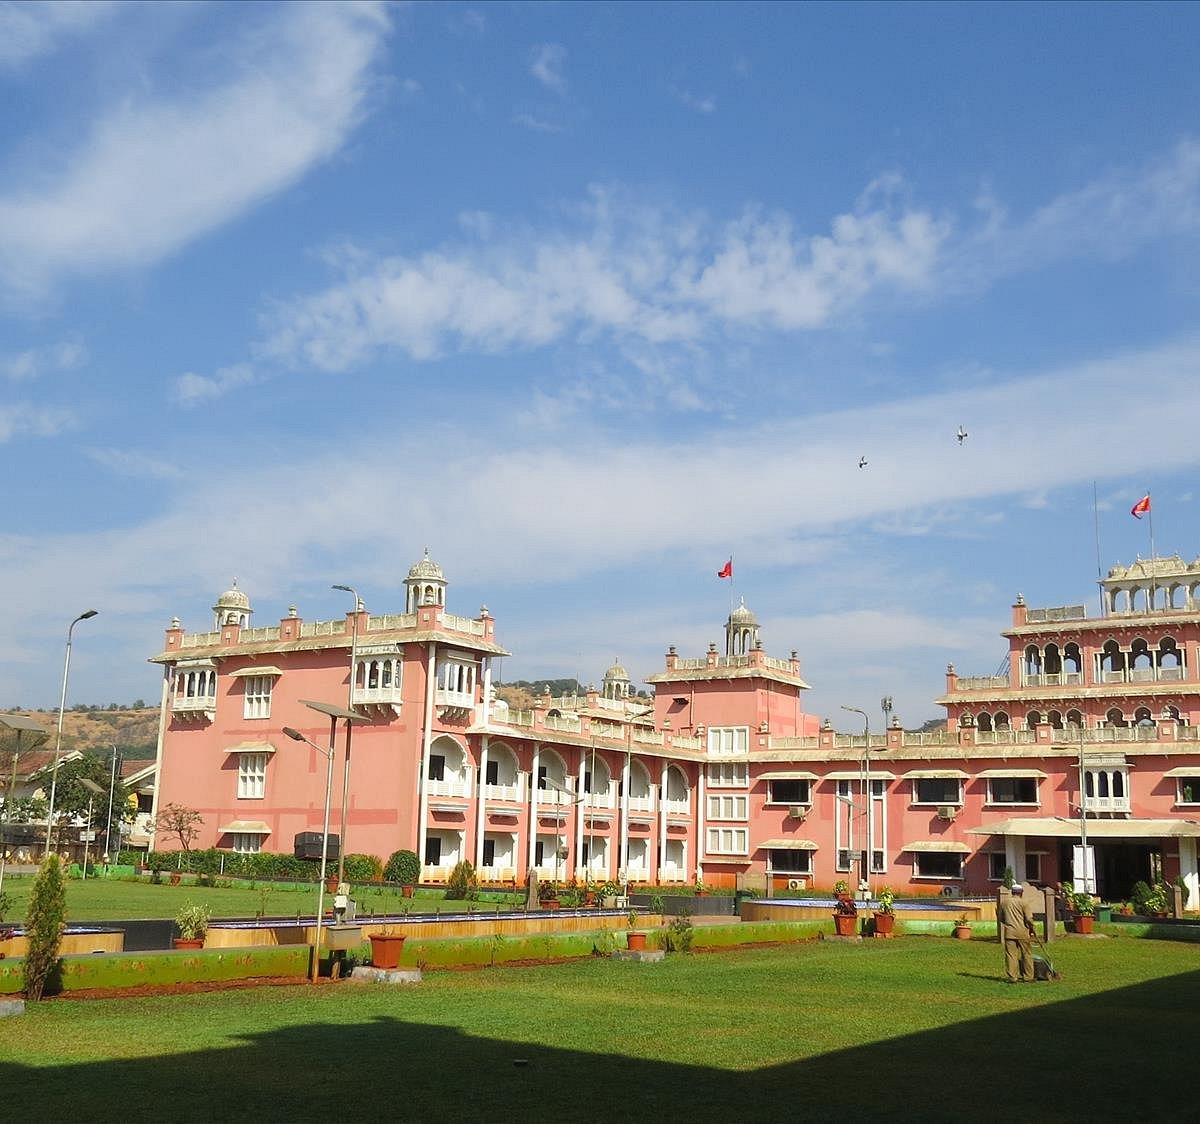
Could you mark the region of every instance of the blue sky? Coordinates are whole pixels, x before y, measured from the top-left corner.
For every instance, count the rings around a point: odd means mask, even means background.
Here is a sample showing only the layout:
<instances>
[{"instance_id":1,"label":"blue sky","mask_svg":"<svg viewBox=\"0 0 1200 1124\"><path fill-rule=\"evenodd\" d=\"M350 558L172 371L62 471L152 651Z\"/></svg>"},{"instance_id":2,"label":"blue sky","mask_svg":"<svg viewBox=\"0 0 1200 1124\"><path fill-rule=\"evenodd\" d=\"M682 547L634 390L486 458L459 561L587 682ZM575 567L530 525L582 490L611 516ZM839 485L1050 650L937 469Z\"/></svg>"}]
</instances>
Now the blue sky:
<instances>
[{"instance_id":1,"label":"blue sky","mask_svg":"<svg viewBox=\"0 0 1200 1124\"><path fill-rule=\"evenodd\" d=\"M1098 487L1103 566L1149 552L1147 529L1127 508L1152 489L1158 553L1200 554L1193 523L1200 291L1200 73L1189 56L1200 16L1186 5L136 5L0 3L0 447L8 511L0 544L0 705L56 705L67 623L85 607L101 614L76 628L69 703L157 697L157 673L146 664L171 616L204 630L214 597L236 575L264 625L296 603L309 620L346 610L332 582L356 585L373 613L400 609L404 574L426 544L449 575L451 610L471 614L486 601L509 648L503 677L599 676L616 656L639 678L660 668L667 644L695 654L720 637L732 590L714 574L728 556L772 654L798 649L818 715L892 695L906 723L934 716L947 660L965 674L993 673L1016 592L1034 605L1096 602L1092 488Z\"/></svg>"}]
</instances>

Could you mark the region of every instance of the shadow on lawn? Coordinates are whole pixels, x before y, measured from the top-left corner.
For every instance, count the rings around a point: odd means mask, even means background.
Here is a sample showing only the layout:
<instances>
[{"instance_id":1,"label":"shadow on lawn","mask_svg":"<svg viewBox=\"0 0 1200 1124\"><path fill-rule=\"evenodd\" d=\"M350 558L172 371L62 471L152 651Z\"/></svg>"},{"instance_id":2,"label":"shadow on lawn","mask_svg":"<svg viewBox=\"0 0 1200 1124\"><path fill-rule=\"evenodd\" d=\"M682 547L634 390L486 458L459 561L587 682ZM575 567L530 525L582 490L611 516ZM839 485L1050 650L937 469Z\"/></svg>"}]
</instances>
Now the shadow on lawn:
<instances>
[{"instance_id":1,"label":"shadow on lawn","mask_svg":"<svg viewBox=\"0 0 1200 1124\"><path fill-rule=\"evenodd\" d=\"M1196 1119L1184 1061L1200 996L1200 971L999 1015L971 1019L968 998L948 995L947 1002L962 1006L958 1023L749 1073L623 1057L618 1026L590 1053L471 1037L451 1028L386 1018L350 1025L306 1024L245 1037L243 1047L35 1069L0 1060L0 1086L8 1119L164 1119L170 1121L303 1121L324 1118L404 1120L781 1120L944 1120L1013 1118L1025 1121L1127 1119L1148 1096L1154 1120ZM886 996L866 995L871 1015L887 1033Z\"/></svg>"}]
</instances>

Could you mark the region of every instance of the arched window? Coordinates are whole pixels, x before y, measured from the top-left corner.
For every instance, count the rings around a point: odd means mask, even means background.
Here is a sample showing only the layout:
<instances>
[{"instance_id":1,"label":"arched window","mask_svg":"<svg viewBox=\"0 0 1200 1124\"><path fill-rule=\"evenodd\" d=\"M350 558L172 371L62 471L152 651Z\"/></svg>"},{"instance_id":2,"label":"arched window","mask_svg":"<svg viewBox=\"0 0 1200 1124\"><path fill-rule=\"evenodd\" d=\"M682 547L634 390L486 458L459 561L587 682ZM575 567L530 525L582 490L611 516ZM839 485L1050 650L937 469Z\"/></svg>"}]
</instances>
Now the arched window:
<instances>
[{"instance_id":1,"label":"arched window","mask_svg":"<svg viewBox=\"0 0 1200 1124\"><path fill-rule=\"evenodd\" d=\"M1027 677L1035 677L1042 675L1042 657L1039 648L1035 645L1030 644L1025 649L1024 655L1025 671Z\"/></svg>"},{"instance_id":2,"label":"arched window","mask_svg":"<svg viewBox=\"0 0 1200 1124\"><path fill-rule=\"evenodd\" d=\"M1031 710L1027 712L1025 725L1027 729L1032 730L1036 728L1040 721L1040 712L1036 710Z\"/></svg>"},{"instance_id":3,"label":"arched window","mask_svg":"<svg viewBox=\"0 0 1200 1124\"><path fill-rule=\"evenodd\" d=\"M1060 711L1056 710L1052 710L1048 712L1049 723L1055 730L1062 730L1064 725L1063 721L1063 717Z\"/></svg>"},{"instance_id":4,"label":"arched window","mask_svg":"<svg viewBox=\"0 0 1200 1124\"><path fill-rule=\"evenodd\" d=\"M1048 643L1044 652L1043 665L1044 673L1048 675L1056 675L1061 674L1062 668L1062 662L1059 650L1058 645L1054 643Z\"/></svg>"},{"instance_id":5,"label":"arched window","mask_svg":"<svg viewBox=\"0 0 1200 1124\"><path fill-rule=\"evenodd\" d=\"M1111 708L1106 715L1106 725L1110 727L1124 728L1128 725L1122 712L1116 708Z\"/></svg>"},{"instance_id":6,"label":"arched window","mask_svg":"<svg viewBox=\"0 0 1200 1124\"><path fill-rule=\"evenodd\" d=\"M988 712L985 711L980 713L977 719L977 727L982 732L991 732L993 728L992 717Z\"/></svg>"},{"instance_id":7,"label":"arched window","mask_svg":"<svg viewBox=\"0 0 1200 1124\"><path fill-rule=\"evenodd\" d=\"M995 716L993 721L995 730L1008 730L1010 727L1010 722L1009 715L1003 711L998 711Z\"/></svg>"},{"instance_id":8,"label":"arched window","mask_svg":"<svg viewBox=\"0 0 1200 1124\"><path fill-rule=\"evenodd\" d=\"M1154 726L1154 720L1148 707L1140 707L1135 711L1134 718L1134 724L1138 726L1147 727Z\"/></svg>"},{"instance_id":9,"label":"arched window","mask_svg":"<svg viewBox=\"0 0 1200 1124\"><path fill-rule=\"evenodd\" d=\"M1078 677L1082 671L1082 660L1079 644L1070 641L1063 649L1063 670L1066 675ZM1071 682L1080 682L1077 678L1068 681Z\"/></svg>"}]
</instances>

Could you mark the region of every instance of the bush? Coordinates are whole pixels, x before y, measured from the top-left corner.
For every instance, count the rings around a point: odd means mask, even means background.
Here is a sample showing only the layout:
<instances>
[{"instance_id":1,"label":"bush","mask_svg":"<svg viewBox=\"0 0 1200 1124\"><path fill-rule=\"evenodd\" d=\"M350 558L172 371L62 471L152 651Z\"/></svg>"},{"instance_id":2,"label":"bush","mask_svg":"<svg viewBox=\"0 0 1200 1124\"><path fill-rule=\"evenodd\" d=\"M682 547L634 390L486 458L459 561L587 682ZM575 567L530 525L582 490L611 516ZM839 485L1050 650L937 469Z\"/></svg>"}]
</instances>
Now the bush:
<instances>
[{"instance_id":1,"label":"bush","mask_svg":"<svg viewBox=\"0 0 1200 1124\"><path fill-rule=\"evenodd\" d=\"M664 933L664 944L667 952L691 952L694 933L693 926L689 916L684 912L674 918Z\"/></svg>"},{"instance_id":2,"label":"bush","mask_svg":"<svg viewBox=\"0 0 1200 1124\"><path fill-rule=\"evenodd\" d=\"M28 948L25 959L25 990L27 999L34 1001L39 1000L57 964L63 926L66 919L65 885L61 861L56 854L50 854L44 859L34 882L25 926L28 939Z\"/></svg>"},{"instance_id":3,"label":"bush","mask_svg":"<svg viewBox=\"0 0 1200 1124\"><path fill-rule=\"evenodd\" d=\"M1131 893L1131 901L1135 913L1144 916L1150 916L1167 912L1169 903L1169 894L1165 883L1159 882L1152 887L1144 881L1140 881L1134 884Z\"/></svg>"},{"instance_id":4,"label":"bush","mask_svg":"<svg viewBox=\"0 0 1200 1124\"><path fill-rule=\"evenodd\" d=\"M343 866L346 881L361 883L379 881L383 875L383 868L381 860L375 855L350 853L345 856Z\"/></svg>"},{"instance_id":5,"label":"bush","mask_svg":"<svg viewBox=\"0 0 1200 1124\"><path fill-rule=\"evenodd\" d=\"M384 870L384 876L388 881L395 882L405 885L416 885L420 878L421 864L415 852L405 849L396 851L390 856Z\"/></svg>"},{"instance_id":6,"label":"bush","mask_svg":"<svg viewBox=\"0 0 1200 1124\"><path fill-rule=\"evenodd\" d=\"M467 899L474 900L478 892L478 879L473 864L466 860L462 860L453 868L447 882L446 898L456 900Z\"/></svg>"}]
</instances>

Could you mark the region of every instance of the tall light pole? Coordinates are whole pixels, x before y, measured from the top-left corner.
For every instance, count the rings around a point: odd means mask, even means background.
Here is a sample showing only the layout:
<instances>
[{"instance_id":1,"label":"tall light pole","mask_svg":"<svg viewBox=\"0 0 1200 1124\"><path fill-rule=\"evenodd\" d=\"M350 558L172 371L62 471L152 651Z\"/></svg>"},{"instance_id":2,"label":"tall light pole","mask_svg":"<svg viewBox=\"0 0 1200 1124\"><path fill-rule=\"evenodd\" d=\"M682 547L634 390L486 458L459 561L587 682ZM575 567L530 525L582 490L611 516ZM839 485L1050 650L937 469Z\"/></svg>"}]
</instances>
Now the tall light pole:
<instances>
[{"instance_id":1,"label":"tall light pole","mask_svg":"<svg viewBox=\"0 0 1200 1124\"><path fill-rule=\"evenodd\" d=\"M89 778L80 778L81 785L90 792L89 799L86 826L84 833L84 840L85 846L82 873L82 880L86 880L89 848L90 843L95 833L93 826L93 808L96 795L103 796L103 788Z\"/></svg>"},{"instance_id":2,"label":"tall light pole","mask_svg":"<svg viewBox=\"0 0 1200 1124\"><path fill-rule=\"evenodd\" d=\"M841 709L858 714L864 719L864 746L862 764L862 775L866 837L862 863L862 883L859 889L866 889L869 898L870 886L871 853L873 848L873 819L872 800L870 788L870 768L869 717L865 711L855 707L842 705Z\"/></svg>"},{"instance_id":3,"label":"tall light pole","mask_svg":"<svg viewBox=\"0 0 1200 1124\"><path fill-rule=\"evenodd\" d=\"M348 724L343 772L338 867L338 885L343 882L348 814L348 803L350 768L350 728ZM356 589L348 585L334 584L331 589L352 593L354 600L354 612L352 624L352 638L347 708L353 710L356 673L356 660L359 614L363 606Z\"/></svg>"},{"instance_id":4,"label":"tall light pole","mask_svg":"<svg viewBox=\"0 0 1200 1124\"><path fill-rule=\"evenodd\" d=\"M44 857L49 855L51 843L56 794L56 784L60 761L61 740L68 680L73 631L76 624L83 620L89 619L97 615L98 610L90 609L78 615L70 624L68 629L59 709L58 713L56 743L47 817L47 831Z\"/></svg>"},{"instance_id":5,"label":"tall light pole","mask_svg":"<svg viewBox=\"0 0 1200 1124\"><path fill-rule=\"evenodd\" d=\"M110 778L109 798L105 837L105 848L111 861L115 861L117 856L112 851L111 840L112 816L118 753L115 743L110 743L112 750L112 762Z\"/></svg>"}]
</instances>

